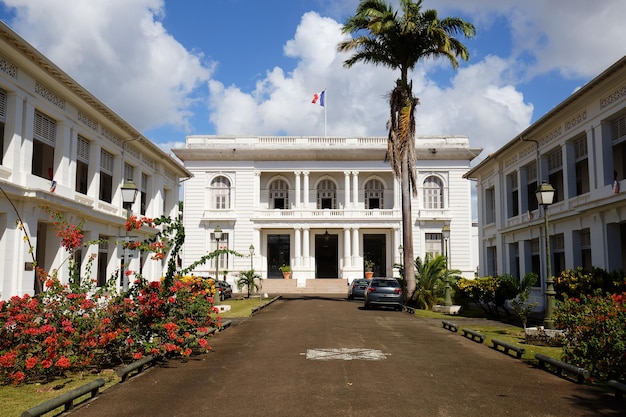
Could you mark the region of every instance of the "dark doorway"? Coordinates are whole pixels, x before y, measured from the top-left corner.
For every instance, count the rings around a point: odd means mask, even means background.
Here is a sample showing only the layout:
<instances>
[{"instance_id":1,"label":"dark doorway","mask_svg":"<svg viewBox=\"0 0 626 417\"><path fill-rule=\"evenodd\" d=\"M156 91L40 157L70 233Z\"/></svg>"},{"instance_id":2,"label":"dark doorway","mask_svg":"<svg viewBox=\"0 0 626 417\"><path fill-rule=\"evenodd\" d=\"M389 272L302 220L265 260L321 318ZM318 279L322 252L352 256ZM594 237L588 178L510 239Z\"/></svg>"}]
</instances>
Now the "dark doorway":
<instances>
[{"instance_id":1,"label":"dark doorway","mask_svg":"<svg viewBox=\"0 0 626 417\"><path fill-rule=\"evenodd\" d=\"M290 236L286 234L282 235L268 235L267 243L268 265L268 278L284 278L279 268L283 265L290 265Z\"/></svg>"},{"instance_id":2,"label":"dark doorway","mask_svg":"<svg viewBox=\"0 0 626 417\"><path fill-rule=\"evenodd\" d=\"M338 235L329 234L327 231L325 234L315 236L315 248L316 270L315 278L338 278Z\"/></svg>"},{"instance_id":3,"label":"dark doorway","mask_svg":"<svg viewBox=\"0 0 626 417\"><path fill-rule=\"evenodd\" d=\"M374 262L373 272L375 277L382 277L386 276L386 257L385 253L386 247L386 236L383 234L365 234L363 237L363 258Z\"/></svg>"}]
</instances>

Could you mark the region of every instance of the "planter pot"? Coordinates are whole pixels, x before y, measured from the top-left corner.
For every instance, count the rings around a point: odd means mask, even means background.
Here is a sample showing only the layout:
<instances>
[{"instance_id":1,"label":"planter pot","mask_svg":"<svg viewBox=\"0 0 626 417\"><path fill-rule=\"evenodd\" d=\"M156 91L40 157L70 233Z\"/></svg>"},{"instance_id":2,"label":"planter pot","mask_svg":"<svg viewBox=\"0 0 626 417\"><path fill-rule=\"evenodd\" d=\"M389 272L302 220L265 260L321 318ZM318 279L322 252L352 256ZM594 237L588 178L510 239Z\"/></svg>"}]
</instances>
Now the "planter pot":
<instances>
[{"instance_id":1,"label":"planter pot","mask_svg":"<svg viewBox=\"0 0 626 417\"><path fill-rule=\"evenodd\" d=\"M365 278L367 279L371 279L373 276L373 271L366 271L365 274Z\"/></svg>"},{"instance_id":2,"label":"planter pot","mask_svg":"<svg viewBox=\"0 0 626 417\"><path fill-rule=\"evenodd\" d=\"M291 275L291 272L283 272L282 275L283 273L283 278L285 279L289 279Z\"/></svg>"}]
</instances>

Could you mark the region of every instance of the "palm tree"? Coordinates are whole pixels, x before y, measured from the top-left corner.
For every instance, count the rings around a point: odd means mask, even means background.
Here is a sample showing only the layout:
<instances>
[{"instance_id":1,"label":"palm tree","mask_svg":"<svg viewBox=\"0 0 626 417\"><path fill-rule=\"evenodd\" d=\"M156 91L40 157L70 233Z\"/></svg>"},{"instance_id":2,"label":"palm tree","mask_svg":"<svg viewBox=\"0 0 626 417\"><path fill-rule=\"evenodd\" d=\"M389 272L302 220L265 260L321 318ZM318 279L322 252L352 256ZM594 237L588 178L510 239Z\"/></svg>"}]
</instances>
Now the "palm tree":
<instances>
[{"instance_id":1,"label":"palm tree","mask_svg":"<svg viewBox=\"0 0 626 417\"><path fill-rule=\"evenodd\" d=\"M447 258L443 255L434 255L431 253L427 253L423 261L420 257L416 257L414 265L416 271L415 275L416 279L416 288L414 293L410 294L410 299L420 307L426 309L430 309L436 302L438 298L442 297L446 281L451 278L454 279L462 272L455 269L448 269L447 264Z\"/></svg>"},{"instance_id":2,"label":"palm tree","mask_svg":"<svg viewBox=\"0 0 626 417\"><path fill-rule=\"evenodd\" d=\"M390 117L387 123L388 135L388 148L387 155L394 174L401 182L403 236L403 263L405 267L406 287L406 294L413 294L416 286L413 261L411 198L418 192L414 167L416 161L415 148L415 109L420 100L412 95L412 84L408 78L408 74L422 58L446 57L454 68L458 67L457 56L464 60L469 59L469 53L464 45L452 35L460 33L467 38L475 36L475 27L459 18L451 17L439 19L436 10L429 9L422 12L421 8L422 0L400 0L401 13L395 11L391 5L382 0L361 0L354 16L348 18L342 29L345 34L352 34L356 36L339 43L337 51L344 52L354 51L353 55L344 62L344 67L349 68L358 62L372 63L400 71L400 76L389 96Z\"/></svg>"}]
</instances>

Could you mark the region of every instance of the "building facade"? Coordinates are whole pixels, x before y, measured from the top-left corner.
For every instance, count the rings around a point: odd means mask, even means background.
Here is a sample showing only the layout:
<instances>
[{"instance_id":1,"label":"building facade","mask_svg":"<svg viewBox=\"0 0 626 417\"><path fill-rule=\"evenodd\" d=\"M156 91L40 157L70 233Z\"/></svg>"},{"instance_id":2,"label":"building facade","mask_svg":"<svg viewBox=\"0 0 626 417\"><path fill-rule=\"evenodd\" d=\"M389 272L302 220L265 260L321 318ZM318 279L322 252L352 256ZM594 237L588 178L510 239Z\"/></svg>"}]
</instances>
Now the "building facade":
<instances>
[{"instance_id":1,"label":"building facade","mask_svg":"<svg viewBox=\"0 0 626 417\"><path fill-rule=\"evenodd\" d=\"M123 266L154 280L161 278L165 261L151 261L148 255L137 255L123 262L120 240L126 237L125 226L127 211L122 205L121 187L125 179L132 179L140 190L130 208L134 214L150 217L177 214L179 197L179 179L191 175L181 165L172 159L0 21L0 190L0 299L36 293L40 288L35 276L34 265L40 266L50 273L56 272L63 283L68 281L67 257L47 208L62 215L68 222L82 227L85 241L101 241L76 252L75 260L81 267L83 276L95 280L102 286L109 278L119 276ZM133 232L138 240L151 236L156 231L147 229Z\"/></svg>"},{"instance_id":2,"label":"building facade","mask_svg":"<svg viewBox=\"0 0 626 417\"><path fill-rule=\"evenodd\" d=\"M477 180L481 276L510 274L519 278L532 271L542 278L533 291L533 298L543 308L548 258L553 276L566 269L600 267L607 270L626 269L626 184L624 180L626 165L626 56L599 75L467 173L466 177ZM542 182L548 183L556 190L553 204L549 205L546 213L538 204L535 192ZM546 214L548 222L547 240L545 226ZM546 239L550 248L547 253Z\"/></svg>"},{"instance_id":3,"label":"building facade","mask_svg":"<svg viewBox=\"0 0 626 417\"><path fill-rule=\"evenodd\" d=\"M254 269L264 278L282 278L280 266L289 265L298 287L307 287L307 280L330 279L352 279L364 276L364 259L373 261L375 276L398 276L393 264L401 264L402 221L400 187L386 160L387 139L379 137L356 138L344 137L270 137L188 136L184 148L172 150L194 176L184 184L186 242L182 265L188 265L219 247L236 251L244 256L223 255L217 264L213 261L197 268L195 274L213 276L217 272L233 279L239 271ZM452 267L473 278L476 267L477 254L473 257L470 181L463 178L471 161L481 150L470 148L468 137L418 137L417 142L418 194L412 201L414 254L423 258L426 252L443 253L442 227L450 225L449 252ZM214 232L218 225L222 232L221 240L217 241Z\"/></svg>"}]
</instances>

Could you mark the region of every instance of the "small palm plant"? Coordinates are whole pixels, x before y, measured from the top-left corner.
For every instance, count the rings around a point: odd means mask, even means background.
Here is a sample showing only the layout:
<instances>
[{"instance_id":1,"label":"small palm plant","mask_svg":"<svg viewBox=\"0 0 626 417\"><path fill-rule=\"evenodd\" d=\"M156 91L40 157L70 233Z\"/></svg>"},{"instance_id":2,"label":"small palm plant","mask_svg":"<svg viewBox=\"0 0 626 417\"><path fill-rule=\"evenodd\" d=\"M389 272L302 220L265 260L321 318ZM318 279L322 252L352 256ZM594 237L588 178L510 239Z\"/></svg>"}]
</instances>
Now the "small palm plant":
<instances>
[{"instance_id":1,"label":"small palm plant","mask_svg":"<svg viewBox=\"0 0 626 417\"><path fill-rule=\"evenodd\" d=\"M241 291L243 287L247 287L247 298L250 298L250 292L260 288L260 286L256 282L257 278L260 282L261 276L257 274L253 269L250 270L242 271L239 273L239 277L236 283L238 288Z\"/></svg>"}]
</instances>

